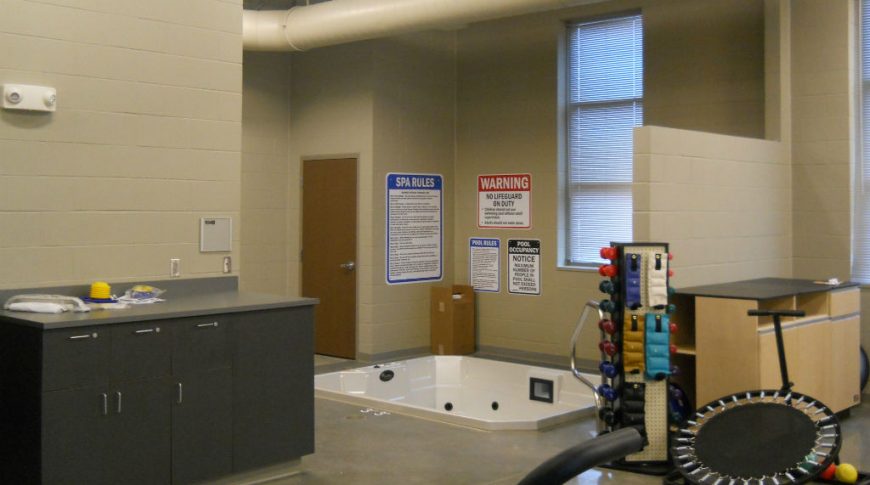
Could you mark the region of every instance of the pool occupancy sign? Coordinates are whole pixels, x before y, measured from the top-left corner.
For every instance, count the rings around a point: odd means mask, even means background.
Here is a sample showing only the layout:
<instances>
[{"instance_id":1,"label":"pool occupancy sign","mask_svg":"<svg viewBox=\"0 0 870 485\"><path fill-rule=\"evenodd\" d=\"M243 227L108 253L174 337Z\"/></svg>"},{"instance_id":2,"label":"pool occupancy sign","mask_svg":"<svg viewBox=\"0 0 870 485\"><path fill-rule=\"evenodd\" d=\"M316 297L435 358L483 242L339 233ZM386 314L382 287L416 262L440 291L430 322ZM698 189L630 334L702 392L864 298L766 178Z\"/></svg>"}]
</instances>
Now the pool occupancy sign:
<instances>
[{"instance_id":1,"label":"pool occupancy sign","mask_svg":"<svg viewBox=\"0 0 870 485\"><path fill-rule=\"evenodd\" d=\"M502 228L529 229L531 225L531 174L492 174L492 175L478 175L478 228Z\"/></svg>"},{"instance_id":2,"label":"pool occupancy sign","mask_svg":"<svg viewBox=\"0 0 870 485\"><path fill-rule=\"evenodd\" d=\"M438 280L442 279L443 259L443 215L442 190L443 180L441 175L388 173L386 181L386 280L388 284L413 283Z\"/></svg>"},{"instance_id":3,"label":"pool occupancy sign","mask_svg":"<svg viewBox=\"0 0 870 485\"><path fill-rule=\"evenodd\" d=\"M508 257L508 292L514 294L541 295L541 275L540 271L541 255L540 240L526 239L508 239L507 249Z\"/></svg>"}]
</instances>

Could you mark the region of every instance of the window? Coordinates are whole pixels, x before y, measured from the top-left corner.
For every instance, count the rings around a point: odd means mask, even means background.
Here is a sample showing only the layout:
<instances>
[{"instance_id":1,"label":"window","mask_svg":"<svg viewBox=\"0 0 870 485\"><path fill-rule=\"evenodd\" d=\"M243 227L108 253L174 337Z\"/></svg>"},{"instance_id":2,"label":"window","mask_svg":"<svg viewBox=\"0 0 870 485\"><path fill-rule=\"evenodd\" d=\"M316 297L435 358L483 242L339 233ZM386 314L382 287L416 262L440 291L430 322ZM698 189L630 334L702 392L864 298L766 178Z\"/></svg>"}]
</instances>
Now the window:
<instances>
[{"instance_id":1,"label":"window","mask_svg":"<svg viewBox=\"0 0 870 485\"><path fill-rule=\"evenodd\" d=\"M643 98L642 20L640 14L621 17L568 24L566 163L565 240L565 264L569 266L586 266L600 263L599 249L613 241L628 242L632 241L632 184L633 128L643 123Z\"/></svg>"},{"instance_id":2,"label":"window","mask_svg":"<svg viewBox=\"0 0 870 485\"><path fill-rule=\"evenodd\" d=\"M862 0L860 7L860 58L859 63L860 87L859 94L861 115L857 123L860 131L858 138L860 156L855 165L854 184L855 202L853 229L852 280L870 284L870 1Z\"/></svg>"}]
</instances>

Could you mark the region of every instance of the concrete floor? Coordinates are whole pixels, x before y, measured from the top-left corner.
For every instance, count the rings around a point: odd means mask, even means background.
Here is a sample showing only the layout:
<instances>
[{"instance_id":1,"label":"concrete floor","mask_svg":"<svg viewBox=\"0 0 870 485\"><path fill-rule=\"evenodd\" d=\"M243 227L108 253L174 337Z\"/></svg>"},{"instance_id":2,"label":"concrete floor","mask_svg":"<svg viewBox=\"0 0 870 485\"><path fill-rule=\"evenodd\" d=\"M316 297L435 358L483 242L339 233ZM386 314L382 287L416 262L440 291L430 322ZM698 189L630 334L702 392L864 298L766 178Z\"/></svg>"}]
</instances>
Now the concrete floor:
<instances>
[{"instance_id":1,"label":"concrete floor","mask_svg":"<svg viewBox=\"0 0 870 485\"><path fill-rule=\"evenodd\" d=\"M510 431L488 432L393 414L379 416L361 412L362 408L324 399L315 399L315 453L303 458L297 474L267 482L271 485L326 484L479 484L502 485L515 484L529 471L544 460L568 447L593 437L595 425L591 418L543 431ZM851 416L843 421L845 436L841 459L865 471L870 471L870 401L866 399L863 404L853 409ZM568 483L575 484L661 484L661 478L606 470L592 470ZM321 362L331 365L341 364L330 360Z\"/></svg>"}]
</instances>

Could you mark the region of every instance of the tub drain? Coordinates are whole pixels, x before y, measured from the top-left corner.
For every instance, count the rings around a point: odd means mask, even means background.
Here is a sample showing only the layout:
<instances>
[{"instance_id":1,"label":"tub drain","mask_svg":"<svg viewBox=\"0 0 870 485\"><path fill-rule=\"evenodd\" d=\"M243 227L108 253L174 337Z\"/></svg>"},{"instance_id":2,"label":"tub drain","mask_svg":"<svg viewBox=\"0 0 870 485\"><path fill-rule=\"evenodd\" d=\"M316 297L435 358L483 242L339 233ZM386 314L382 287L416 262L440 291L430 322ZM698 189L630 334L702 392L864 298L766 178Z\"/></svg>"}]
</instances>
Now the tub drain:
<instances>
[{"instance_id":1,"label":"tub drain","mask_svg":"<svg viewBox=\"0 0 870 485\"><path fill-rule=\"evenodd\" d=\"M450 402L446 402L444 406L445 410L450 411L452 411L453 407L453 404Z\"/></svg>"}]
</instances>

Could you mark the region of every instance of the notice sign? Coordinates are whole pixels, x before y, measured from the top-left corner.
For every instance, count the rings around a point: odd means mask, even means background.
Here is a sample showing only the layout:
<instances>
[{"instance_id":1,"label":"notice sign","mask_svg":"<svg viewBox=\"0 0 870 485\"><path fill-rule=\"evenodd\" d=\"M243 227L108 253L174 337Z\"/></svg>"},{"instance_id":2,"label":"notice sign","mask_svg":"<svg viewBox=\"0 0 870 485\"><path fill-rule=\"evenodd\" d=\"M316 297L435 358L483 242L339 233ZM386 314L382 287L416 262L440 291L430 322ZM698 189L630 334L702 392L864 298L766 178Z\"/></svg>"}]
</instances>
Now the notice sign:
<instances>
[{"instance_id":1,"label":"notice sign","mask_svg":"<svg viewBox=\"0 0 870 485\"><path fill-rule=\"evenodd\" d=\"M442 279L442 176L422 174L401 174L391 173L387 175L386 266L386 279L388 284L411 283L438 280Z\"/></svg>"},{"instance_id":2,"label":"notice sign","mask_svg":"<svg viewBox=\"0 0 870 485\"><path fill-rule=\"evenodd\" d=\"M531 227L531 174L499 174L495 175L478 175L478 228L516 228L527 229Z\"/></svg>"},{"instance_id":3,"label":"notice sign","mask_svg":"<svg viewBox=\"0 0 870 485\"><path fill-rule=\"evenodd\" d=\"M508 239L508 264L509 282L508 289L509 293L537 295L541 295L540 282L540 240L518 239L519 240Z\"/></svg>"},{"instance_id":4,"label":"notice sign","mask_svg":"<svg viewBox=\"0 0 870 485\"><path fill-rule=\"evenodd\" d=\"M500 240L488 238L470 238L469 261L469 271L470 275L469 280L475 292L500 292Z\"/></svg>"}]
</instances>

